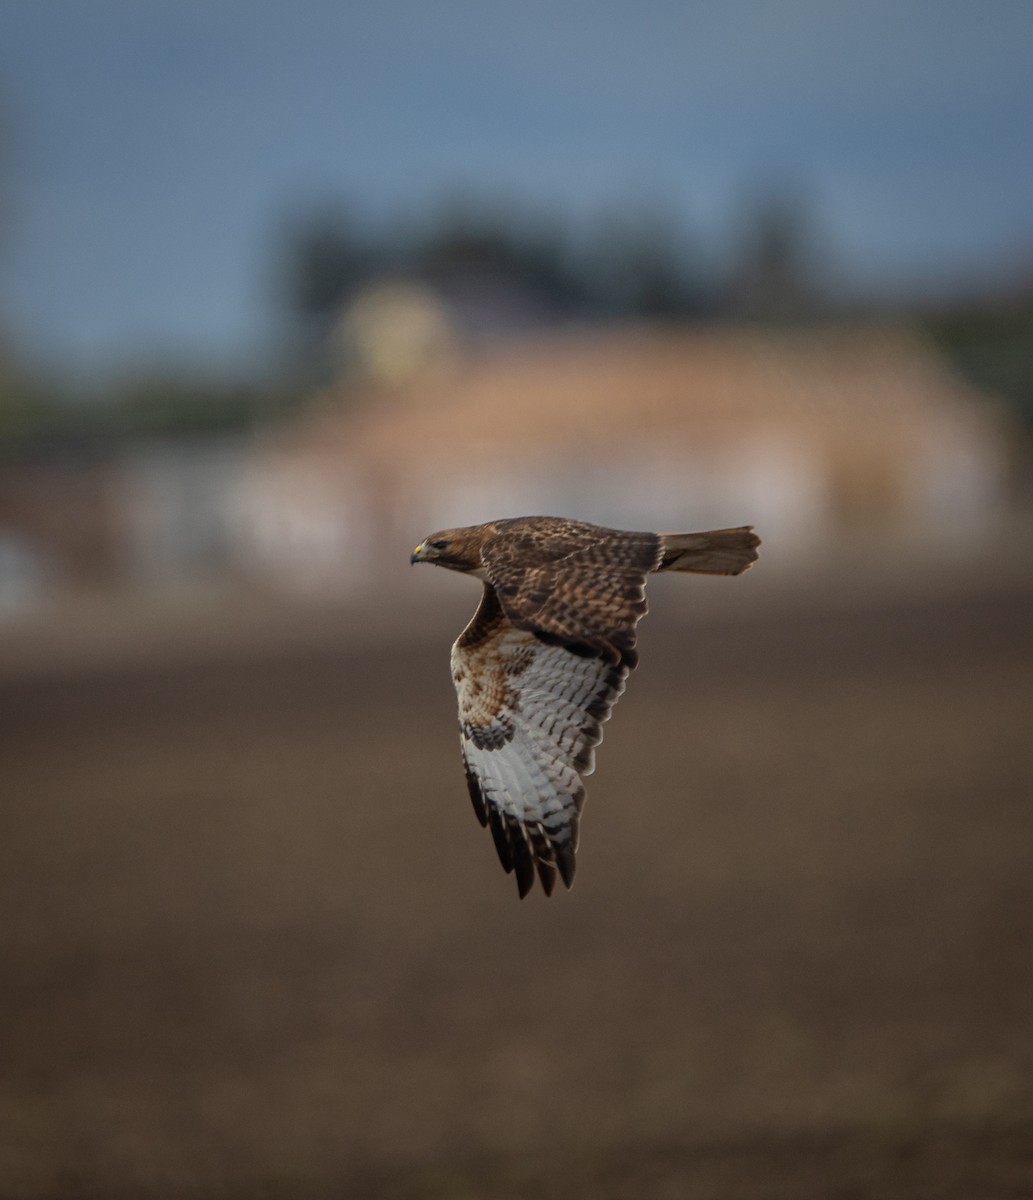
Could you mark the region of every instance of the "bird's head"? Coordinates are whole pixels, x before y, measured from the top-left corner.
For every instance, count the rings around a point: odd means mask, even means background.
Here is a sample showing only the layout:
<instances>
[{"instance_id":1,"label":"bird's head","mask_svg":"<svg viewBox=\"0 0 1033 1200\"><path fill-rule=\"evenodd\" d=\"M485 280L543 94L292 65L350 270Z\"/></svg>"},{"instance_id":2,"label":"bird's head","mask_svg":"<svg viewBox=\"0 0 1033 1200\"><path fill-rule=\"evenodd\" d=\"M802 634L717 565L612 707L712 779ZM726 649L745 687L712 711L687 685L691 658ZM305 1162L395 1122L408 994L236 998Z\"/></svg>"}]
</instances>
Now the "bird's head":
<instances>
[{"instance_id":1,"label":"bird's head","mask_svg":"<svg viewBox=\"0 0 1033 1200\"><path fill-rule=\"evenodd\" d=\"M483 526L445 530L432 534L415 547L410 556L410 563L429 562L442 567L466 573L477 572L482 568L480 549L485 533Z\"/></svg>"}]
</instances>

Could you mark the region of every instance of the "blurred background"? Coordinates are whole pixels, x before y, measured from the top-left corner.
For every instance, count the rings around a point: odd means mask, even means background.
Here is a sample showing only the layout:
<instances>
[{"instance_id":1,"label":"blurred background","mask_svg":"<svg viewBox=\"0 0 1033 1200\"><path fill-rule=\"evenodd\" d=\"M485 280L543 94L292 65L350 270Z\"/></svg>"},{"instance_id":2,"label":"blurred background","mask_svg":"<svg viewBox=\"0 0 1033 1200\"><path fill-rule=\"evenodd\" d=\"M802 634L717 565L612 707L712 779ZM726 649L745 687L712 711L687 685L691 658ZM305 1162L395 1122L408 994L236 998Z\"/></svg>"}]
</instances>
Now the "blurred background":
<instances>
[{"instance_id":1,"label":"blurred background","mask_svg":"<svg viewBox=\"0 0 1033 1200\"><path fill-rule=\"evenodd\" d=\"M378 4L12 0L0 44L0 790L0 1197L334 1197L1016 1196L1033 1184L1033 620L1033 153L1033 9L1007 0L695 3ZM685 529L753 523L764 540L760 564L742 579L656 579L640 641L643 662L608 729L585 813L577 888L518 902L464 796L446 655L479 598L469 580L407 565L409 549L435 528L548 511L630 528Z\"/></svg>"}]
</instances>

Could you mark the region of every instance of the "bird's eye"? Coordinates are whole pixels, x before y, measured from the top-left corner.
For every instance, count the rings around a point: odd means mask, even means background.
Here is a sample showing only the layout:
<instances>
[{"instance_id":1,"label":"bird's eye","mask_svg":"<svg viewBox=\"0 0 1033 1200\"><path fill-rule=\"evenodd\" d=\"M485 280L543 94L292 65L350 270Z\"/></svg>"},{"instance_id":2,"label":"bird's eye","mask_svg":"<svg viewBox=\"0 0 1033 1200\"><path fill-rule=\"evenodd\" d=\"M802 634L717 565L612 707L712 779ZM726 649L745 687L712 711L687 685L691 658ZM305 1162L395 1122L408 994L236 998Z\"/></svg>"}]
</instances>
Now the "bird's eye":
<instances>
[{"instance_id":1,"label":"bird's eye","mask_svg":"<svg viewBox=\"0 0 1033 1200\"><path fill-rule=\"evenodd\" d=\"M428 547L434 550L439 551L446 549L448 542L441 539L433 540L427 542Z\"/></svg>"}]
</instances>

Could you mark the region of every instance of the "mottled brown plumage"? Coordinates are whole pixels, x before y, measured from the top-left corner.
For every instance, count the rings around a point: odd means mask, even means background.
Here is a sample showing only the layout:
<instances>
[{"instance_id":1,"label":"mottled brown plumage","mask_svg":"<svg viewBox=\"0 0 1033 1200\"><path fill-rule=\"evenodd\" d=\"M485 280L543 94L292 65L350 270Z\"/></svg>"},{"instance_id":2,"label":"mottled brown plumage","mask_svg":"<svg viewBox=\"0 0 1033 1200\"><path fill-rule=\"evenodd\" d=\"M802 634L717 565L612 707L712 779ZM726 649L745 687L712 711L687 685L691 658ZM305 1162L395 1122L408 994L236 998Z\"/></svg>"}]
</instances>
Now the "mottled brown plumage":
<instances>
[{"instance_id":1,"label":"mottled brown plumage","mask_svg":"<svg viewBox=\"0 0 1033 1200\"><path fill-rule=\"evenodd\" d=\"M459 702L461 742L469 790L478 819L490 828L504 869L515 873L521 898L531 888L536 870L546 895L552 893L557 871L568 888L573 880L584 776L591 772L602 726L637 662L636 623L646 611L645 581L648 574L667 570L738 575L756 560L759 540L750 527L686 534L621 531L556 517L525 517L442 531L426 539L412 552L411 561L426 561L483 579L485 589L474 617L452 648L452 669Z\"/></svg>"}]
</instances>

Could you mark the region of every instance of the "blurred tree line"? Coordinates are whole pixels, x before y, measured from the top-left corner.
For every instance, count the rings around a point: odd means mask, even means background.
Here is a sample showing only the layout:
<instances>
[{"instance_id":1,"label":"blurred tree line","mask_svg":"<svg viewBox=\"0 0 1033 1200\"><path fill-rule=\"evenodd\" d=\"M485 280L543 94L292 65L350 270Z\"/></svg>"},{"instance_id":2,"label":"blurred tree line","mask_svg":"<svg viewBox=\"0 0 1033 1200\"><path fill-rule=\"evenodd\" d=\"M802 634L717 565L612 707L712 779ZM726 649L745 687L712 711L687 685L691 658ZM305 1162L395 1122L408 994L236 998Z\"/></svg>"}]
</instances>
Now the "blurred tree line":
<instances>
[{"instance_id":1,"label":"blurred tree line","mask_svg":"<svg viewBox=\"0 0 1033 1200\"><path fill-rule=\"evenodd\" d=\"M780 208L771 223L763 213L750 234L735 275L718 286L703 265L678 221L667 213L623 212L602 220L594 230L576 237L545 221L461 203L370 233L344 204L310 208L283 222L270 238L271 293L282 335L280 361L262 378L241 370L239 378L214 377L185 363L127 371L92 394L44 379L18 363L16 348L0 343L0 456L92 452L121 439L176 435L201 435L249 428L288 410L341 367L328 351L334 326L351 300L378 279L403 279L445 289L459 282L489 281L525 298L545 323L623 319L696 321L750 315L751 292L743 280L763 281L763 316L802 315L807 271L797 226L786 226Z\"/></svg>"},{"instance_id":2,"label":"blurred tree line","mask_svg":"<svg viewBox=\"0 0 1033 1200\"><path fill-rule=\"evenodd\" d=\"M241 368L240 377L212 376L189 365L131 371L91 398L44 381L18 362L15 347L5 346L0 328L0 457L67 452L80 455L103 450L121 439L210 434L247 429L286 412L341 367L328 351L334 329L347 305L368 286L383 279L403 279L446 291L457 282L488 281L528 300L545 328L565 323L615 320L792 324L879 317L878 305L852 311L822 287L821 252L805 205L791 197L767 195L746 211L733 252L721 270L707 262L677 219L669 213L622 212L574 234L529 214L461 204L380 230L370 230L342 204L322 205L294 215L273 232L270 251L271 292L283 341L279 366L262 378ZM1033 426L1033 286L1003 295L892 314L924 328L974 382L1009 399Z\"/></svg>"},{"instance_id":3,"label":"blurred tree line","mask_svg":"<svg viewBox=\"0 0 1033 1200\"><path fill-rule=\"evenodd\" d=\"M692 316L705 306L704 288L693 269L680 229L669 219L630 214L605 220L597 233L580 245L549 224L499 212L460 205L448 208L433 222L378 235L365 233L343 208L327 208L292 221L286 230L283 278L286 303L305 319L319 322L332 317L356 290L376 278L389 275L436 281L457 273L472 273L503 279L531 293L559 313L602 316Z\"/></svg>"},{"instance_id":4,"label":"blurred tree line","mask_svg":"<svg viewBox=\"0 0 1033 1200\"><path fill-rule=\"evenodd\" d=\"M444 209L433 219L371 232L341 204L305 213L287 223L281 239L282 257L278 275L283 303L311 333L322 334L352 296L375 279L395 276L441 286L457 277L472 276L504 282L531 297L554 318L663 320L758 319L800 319L818 314L828 304L816 283L815 257L805 206L780 196L765 196L746 214L730 268L718 271L699 251L674 213L628 209L610 214L575 233L527 214L460 202Z\"/></svg>"}]
</instances>

